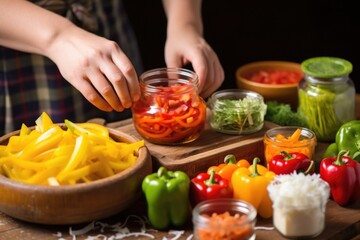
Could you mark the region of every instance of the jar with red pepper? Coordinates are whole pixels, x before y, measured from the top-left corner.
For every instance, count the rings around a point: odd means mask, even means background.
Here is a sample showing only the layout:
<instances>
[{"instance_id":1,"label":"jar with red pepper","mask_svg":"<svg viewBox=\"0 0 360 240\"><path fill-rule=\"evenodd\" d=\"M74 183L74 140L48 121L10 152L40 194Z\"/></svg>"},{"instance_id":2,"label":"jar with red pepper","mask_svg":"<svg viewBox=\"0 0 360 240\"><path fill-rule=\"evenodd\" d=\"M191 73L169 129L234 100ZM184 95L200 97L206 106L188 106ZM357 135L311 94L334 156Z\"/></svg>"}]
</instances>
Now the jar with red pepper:
<instances>
[{"instance_id":1,"label":"jar with red pepper","mask_svg":"<svg viewBox=\"0 0 360 240\"><path fill-rule=\"evenodd\" d=\"M139 78L141 91L142 95L139 101L134 104L132 111L135 129L143 138L152 143L164 145L177 145L191 142L197 139L205 127L206 111L206 102L198 95L198 76L192 71L180 68L158 68L143 73Z\"/></svg>"}]
</instances>

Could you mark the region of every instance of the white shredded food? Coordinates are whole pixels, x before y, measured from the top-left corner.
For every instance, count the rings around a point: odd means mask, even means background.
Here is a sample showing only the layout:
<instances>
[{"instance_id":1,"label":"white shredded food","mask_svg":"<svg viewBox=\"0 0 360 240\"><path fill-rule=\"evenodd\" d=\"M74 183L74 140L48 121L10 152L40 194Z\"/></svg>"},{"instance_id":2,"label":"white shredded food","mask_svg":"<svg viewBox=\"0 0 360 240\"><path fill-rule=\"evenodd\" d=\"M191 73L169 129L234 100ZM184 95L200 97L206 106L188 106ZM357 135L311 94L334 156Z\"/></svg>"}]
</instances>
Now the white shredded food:
<instances>
[{"instance_id":1,"label":"white shredded food","mask_svg":"<svg viewBox=\"0 0 360 240\"><path fill-rule=\"evenodd\" d=\"M273 207L282 207L291 206L297 208L308 208L319 202L326 203L330 193L330 187L325 181L321 179L319 174L306 175L303 173L297 173L295 172L291 174L276 175L273 181L268 185L268 189L269 195L273 203Z\"/></svg>"},{"instance_id":2,"label":"white shredded food","mask_svg":"<svg viewBox=\"0 0 360 240\"><path fill-rule=\"evenodd\" d=\"M156 237L149 232L157 232L157 229L146 228L147 223L147 219L134 215L129 215L123 223L118 223L111 225L110 224L98 221L94 221L90 223L81 229L73 230L71 226L69 229L69 234L72 238L72 240L76 240L79 236L86 236L86 240L110 240L123 239L131 237L146 237L150 239L154 239ZM168 235L169 233L170 237L163 237L163 240L175 240L180 239L184 235L185 231L179 230L169 230ZM135 232L131 232L126 225L131 217L134 221L140 224L140 231ZM58 237L58 240L64 240L61 232L58 232L54 235ZM89 234L95 230L98 234L94 235ZM187 240L192 239L192 235L187 238ZM109 232L114 232L110 234Z\"/></svg>"}]
</instances>

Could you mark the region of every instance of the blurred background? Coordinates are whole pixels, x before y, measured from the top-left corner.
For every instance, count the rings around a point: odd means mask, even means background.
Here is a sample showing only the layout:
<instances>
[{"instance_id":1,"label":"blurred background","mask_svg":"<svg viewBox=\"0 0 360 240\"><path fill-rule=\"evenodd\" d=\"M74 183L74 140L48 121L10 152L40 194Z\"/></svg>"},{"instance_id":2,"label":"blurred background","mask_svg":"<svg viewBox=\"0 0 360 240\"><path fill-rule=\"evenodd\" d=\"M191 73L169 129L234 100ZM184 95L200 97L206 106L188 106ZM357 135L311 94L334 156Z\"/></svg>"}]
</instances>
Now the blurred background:
<instances>
[{"instance_id":1,"label":"blurred background","mask_svg":"<svg viewBox=\"0 0 360 240\"><path fill-rule=\"evenodd\" d=\"M240 66L254 61L273 60L301 62L308 58L322 56L330 56L343 58L353 63L353 71L350 76L354 83L358 94L360 91L360 39L359 34L360 24L359 11L355 6L356 1L348 0L307 0L297 1L281 0L277 1L259 0L246 1L242 0L229 0L225 1L203 0L203 16L205 37L217 54L225 70L225 80L221 88L236 88L235 71ZM165 66L164 57L164 46L166 30L166 18L160 1L124 0L137 37L143 60L144 70Z\"/></svg>"}]
</instances>

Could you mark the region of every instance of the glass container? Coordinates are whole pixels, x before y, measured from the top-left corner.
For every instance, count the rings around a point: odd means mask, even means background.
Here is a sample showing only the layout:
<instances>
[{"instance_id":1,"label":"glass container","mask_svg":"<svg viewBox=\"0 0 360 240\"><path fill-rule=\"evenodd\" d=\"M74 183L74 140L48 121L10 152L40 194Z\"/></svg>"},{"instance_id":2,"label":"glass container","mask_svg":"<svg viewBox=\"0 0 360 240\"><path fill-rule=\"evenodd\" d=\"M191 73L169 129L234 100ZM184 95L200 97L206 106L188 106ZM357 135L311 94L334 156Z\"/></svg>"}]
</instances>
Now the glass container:
<instances>
[{"instance_id":1,"label":"glass container","mask_svg":"<svg viewBox=\"0 0 360 240\"><path fill-rule=\"evenodd\" d=\"M198 95L198 76L190 70L178 68L158 68L143 73L139 79L141 91L141 99L135 103L132 109L132 114L135 128L142 137L152 143L164 145L177 145L191 142L197 139L205 127L206 113L206 104L202 98Z\"/></svg>"},{"instance_id":2,"label":"glass container","mask_svg":"<svg viewBox=\"0 0 360 240\"><path fill-rule=\"evenodd\" d=\"M306 118L308 126L307 127L314 131L319 141L330 142L334 142L337 131L342 124L351 120L355 119L355 97L356 91L353 83L349 76L352 70L352 64L344 59L332 57L317 57L305 60L301 65L304 72L304 78L300 81L298 89L299 106L298 111Z\"/></svg>"},{"instance_id":3,"label":"glass container","mask_svg":"<svg viewBox=\"0 0 360 240\"><path fill-rule=\"evenodd\" d=\"M257 211L250 203L236 199L226 198L222 198L218 199L213 199L204 201L197 204L193 210L193 215L194 239L197 240L219 240L226 239L249 240L255 239L255 232L254 228L256 223L256 219Z\"/></svg>"},{"instance_id":4,"label":"glass container","mask_svg":"<svg viewBox=\"0 0 360 240\"><path fill-rule=\"evenodd\" d=\"M229 134L248 134L256 132L262 129L264 124L264 118L267 107L261 94L252 91L236 89L220 90L212 94L207 103L210 110L210 117L209 119L211 127L218 132Z\"/></svg>"},{"instance_id":5,"label":"glass container","mask_svg":"<svg viewBox=\"0 0 360 240\"><path fill-rule=\"evenodd\" d=\"M300 173L289 174L277 175L273 181L269 184L267 188L270 197L273 203L273 223L275 228L280 234L286 238L295 239L304 239L313 238L321 234L325 227L325 219L326 205L330 195L330 188L328 184L322 180L319 174L307 175Z\"/></svg>"},{"instance_id":6,"label":"glass container","mask_svg":"<svg viewBox=\"0 0 360 240\"><path fill-rule=\"evenodd\" d=\"M315 133L309 129L300 127L292 126L280 126L282 127L277 127L267 130L264 136L264 146L265 158L267 165L270 161L275 155L279 155L281 151L287 151L288 153L297 152L303 153L311 159L312 159L317 142L317 139Z\"/></svg>"}]
</instances>

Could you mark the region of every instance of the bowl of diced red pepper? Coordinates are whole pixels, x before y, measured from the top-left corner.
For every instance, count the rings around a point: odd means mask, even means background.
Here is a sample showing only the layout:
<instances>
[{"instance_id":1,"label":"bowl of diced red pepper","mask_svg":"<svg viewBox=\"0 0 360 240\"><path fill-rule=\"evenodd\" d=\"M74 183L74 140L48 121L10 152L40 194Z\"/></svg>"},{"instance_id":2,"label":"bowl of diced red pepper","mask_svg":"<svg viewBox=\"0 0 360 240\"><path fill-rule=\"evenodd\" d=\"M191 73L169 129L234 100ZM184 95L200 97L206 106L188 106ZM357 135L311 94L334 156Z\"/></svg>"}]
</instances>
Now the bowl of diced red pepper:
<instances>
[{"instance_id":1,"label":"bowl of diced red pepper","mask_svg":"<svg viewBox=\"0 0 360 240\"><path fill-rule=\"evenodd\" d=\"M265 101L275 101L283 103L290 104L293 109L297 109L298 100L297 87L304 74L299 63L286 61L259 61L246 64L238 68L236 72L236 81L238 88L257 92L263 96Z\"/></svg>"}]
</instances>

